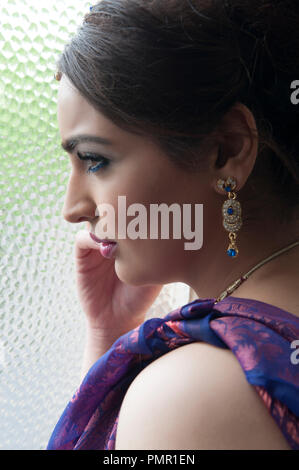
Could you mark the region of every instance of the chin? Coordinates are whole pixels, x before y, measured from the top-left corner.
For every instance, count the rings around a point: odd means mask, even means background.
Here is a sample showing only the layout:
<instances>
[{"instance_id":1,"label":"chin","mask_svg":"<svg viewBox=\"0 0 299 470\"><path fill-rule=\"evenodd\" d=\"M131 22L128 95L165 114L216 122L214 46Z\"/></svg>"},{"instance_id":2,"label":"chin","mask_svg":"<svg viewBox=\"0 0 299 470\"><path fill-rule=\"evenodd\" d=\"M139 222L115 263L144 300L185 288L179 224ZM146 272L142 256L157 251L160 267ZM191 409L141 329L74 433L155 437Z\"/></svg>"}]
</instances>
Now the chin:
<instances>
[{"instance_id":1,"label":"chin","mask_svg":"<svg viewBox=\"0 0 299 470\"><path fill-rule=\"evenodd\" d=\"M167 275L160 270L153 272L146 271L146 264L145 262L141 268L139 265L139 270L131 265L127 266L123 266L125 265L116 260L115 263L115 271L118 278L124 283L133 286L142 286L160 284L165 284L173 282L176 280L168 279Z\"/></svg>"},{"instance_id":2,"label":"chin","mask_svg":"<svg viewBox=\"0 0 299 470\"><path fill-rule=\"evenodd\" d=\"M129 266L125 266L121 263L116 260L115 263L115 270L116 274L120 281L126 284L134 286L140 286L158 283L149 277L149 273L147 273L144 269L141 271L135 268L131 265Z\"/></svg>"},{"instance_id":3,"label":"chin","mask_svg":"<svg viewBox=\"0 0 299 470\"><path fill-rule=\"evenodd\" d=\"M117 262L117 259L115 262L115 270L116 274L120 281L121 281L126 284L135 286L140 285L140 275L139 277L137 273L132 267L126 267L122 266L122 263Z\"/></svg>"}]
</instances>

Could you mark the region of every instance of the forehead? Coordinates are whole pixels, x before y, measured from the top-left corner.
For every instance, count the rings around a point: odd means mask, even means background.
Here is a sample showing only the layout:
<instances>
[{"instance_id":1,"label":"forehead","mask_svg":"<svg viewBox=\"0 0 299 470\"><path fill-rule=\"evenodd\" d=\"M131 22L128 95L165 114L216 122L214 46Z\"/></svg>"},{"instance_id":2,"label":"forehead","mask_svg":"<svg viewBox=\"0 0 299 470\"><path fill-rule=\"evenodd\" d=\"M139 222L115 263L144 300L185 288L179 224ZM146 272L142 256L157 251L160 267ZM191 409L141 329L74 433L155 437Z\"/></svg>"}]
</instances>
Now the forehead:
<instances>
[{"instance_id":1,"label":"forehead","mask_svg":"<svg viewBox=\"0 0 299 470\"><path fill-rule=\"evenodd\" d=\"M59 83L57 109L58 122L61 135L63 140L69 138L71 135L89 133L94 133L96 134L99 129L106 133L116 132L118 128L102 114L91 105L79 92L65 75L63 75Z\"/></svg>"}]
</instances>

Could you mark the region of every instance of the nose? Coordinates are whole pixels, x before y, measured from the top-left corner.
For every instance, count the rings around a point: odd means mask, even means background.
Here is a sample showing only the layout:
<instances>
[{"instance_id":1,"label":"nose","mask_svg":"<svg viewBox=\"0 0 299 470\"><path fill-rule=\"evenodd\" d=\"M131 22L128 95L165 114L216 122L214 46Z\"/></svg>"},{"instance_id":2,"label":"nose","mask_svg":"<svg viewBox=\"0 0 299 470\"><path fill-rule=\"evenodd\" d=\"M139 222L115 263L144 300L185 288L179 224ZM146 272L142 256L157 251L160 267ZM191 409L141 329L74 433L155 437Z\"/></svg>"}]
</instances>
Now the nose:
<instances>
[{"instance_id":1,"label":"nose","mask_svg":"<svg viewBox=\"0 0 299 470\"><path fill-rule=\"evenodd\" d=\"M74 223L80 223L86 221L91 222L96 216L96 204L93 200L91 195L84 185L84 182L78 180L73 176L71 174L67 187L67 191L62 211L62 215L67 222Z\"/></svg>"}]
</instances>

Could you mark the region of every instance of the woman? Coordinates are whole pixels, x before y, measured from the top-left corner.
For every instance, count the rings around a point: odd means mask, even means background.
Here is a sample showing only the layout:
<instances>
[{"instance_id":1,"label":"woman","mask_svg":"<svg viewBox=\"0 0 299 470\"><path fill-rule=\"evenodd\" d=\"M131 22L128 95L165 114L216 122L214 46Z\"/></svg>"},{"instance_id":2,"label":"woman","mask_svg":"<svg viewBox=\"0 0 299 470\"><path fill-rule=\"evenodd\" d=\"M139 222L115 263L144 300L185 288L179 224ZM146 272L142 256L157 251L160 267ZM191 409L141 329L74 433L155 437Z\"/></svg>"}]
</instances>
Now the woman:
<instances>
[{"instance_id":1,"label":"woman","mask_svg":"<svg viewBox=\"0 0 299 470\"><path fill-rule=\"evenodd\" d=\"M87 222L86 228L76 235L75 251L78 293L86 317L87 337L81 384L59 420L48 445L52 449L299 449L298 361L299 317L298 291L299 261L299 142L296 80L299 76L299 11L297 1L235 0L224 2L220 0L104 0L94 6L59 59L58 121L64 149L70 154L72 166L63 212L64 218L71 223ZM113 243L97 243L103 215L96 210L103 202L113 209L120 229L118 198L126 196L126 206L137 203L148 210L151 204L203 205L203 243L199 250L185 250L183 238L121 238L108 230L104 239ZM160 318L144 321L146 313L164 284L182 281L195 290L198 299Z\"/></svg>"}]
</instances>

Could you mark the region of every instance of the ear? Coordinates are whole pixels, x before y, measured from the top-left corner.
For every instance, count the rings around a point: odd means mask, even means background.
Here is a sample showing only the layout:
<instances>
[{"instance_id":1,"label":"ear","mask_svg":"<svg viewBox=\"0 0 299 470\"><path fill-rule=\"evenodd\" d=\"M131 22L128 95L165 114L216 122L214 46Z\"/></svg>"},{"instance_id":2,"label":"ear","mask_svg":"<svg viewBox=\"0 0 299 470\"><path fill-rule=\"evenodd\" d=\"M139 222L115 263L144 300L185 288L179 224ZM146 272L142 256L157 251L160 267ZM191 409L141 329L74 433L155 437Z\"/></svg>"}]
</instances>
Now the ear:
<instances>
[{"instance_id":1,"label":"ear","mask_svg":"<svg viewBox=\"0 0 299 470\"><path fill-rule=\"evenodd\" d=\"M220 178L225 179L229 176L234 176L237 180L238 184L236 190L240 189L245 183L252 171L255 163L258 151L258 134L255 119L252 113L246 105L238 102L228 111L222 119L217 129L219 137L218 142L218 153L214 161L213 170L215 174L214 178L214 182Z\"/></svg>"}]
</instances>

